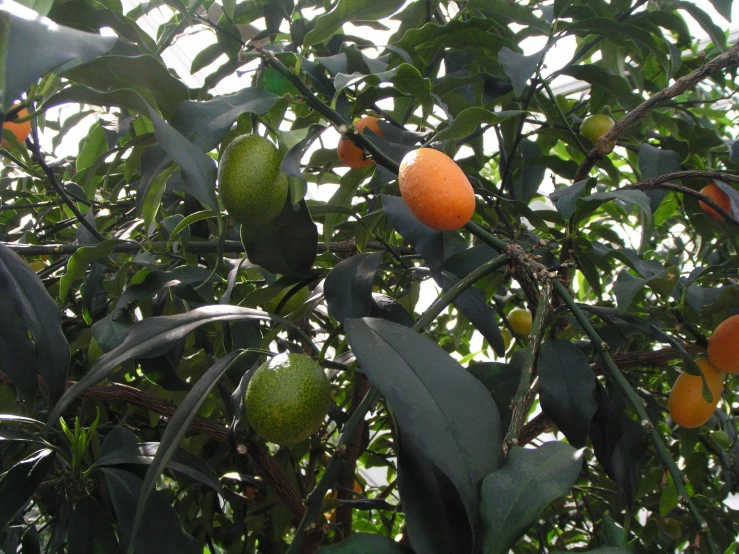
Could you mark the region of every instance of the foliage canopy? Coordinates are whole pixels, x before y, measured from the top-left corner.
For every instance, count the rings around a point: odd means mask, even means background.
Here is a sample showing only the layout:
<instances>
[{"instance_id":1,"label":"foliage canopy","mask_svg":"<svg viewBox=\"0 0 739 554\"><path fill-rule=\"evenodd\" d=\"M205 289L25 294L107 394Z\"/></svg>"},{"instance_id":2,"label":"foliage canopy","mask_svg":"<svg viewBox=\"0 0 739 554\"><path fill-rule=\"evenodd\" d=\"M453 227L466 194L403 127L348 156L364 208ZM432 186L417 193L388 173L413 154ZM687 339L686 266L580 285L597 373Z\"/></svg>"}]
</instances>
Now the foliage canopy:
<instances>
[{"instance_id":1,"label":"foliage canopy","mask_svg":"<svg viewBox=\"0 0 739 554\"><path fill-rule=\"evenodd\" d=\"M739 312L739 152L736 93L739 46L726 43L733 0L334 0L172 0L125 7L117 0L8 0L0 5L0 123L32 122L25 143L5 128L0 190L0 551L11 553L323 553L686 552L737 552L739 524L732 502L739 491L736 375L726 375L718 407L705 424L691 430L676 425L667 414L668 394L682 371L694 375L706 403L713 398L697 363L718 323ZM331 382L331 409L317 432L300 444L279 447L259 439L244 415L244 392L255 369L280 352L305 353L320 363ZM218 162L232 139L256 133L278 147L288 196L277 218L258 225L228 217L217 186ZM400 195L396 174L405 155L421 147L438 149L456 161L476 191L474 218L458 231L436 231L417 220ZM196 32L212 38L192 59L191 72L207 74L198 87L163 61L175 44ZM343 167L335 150L341 134L375 163ZM604 113L617 123L594 143L579 131L583 119ZM531 330L519 336L507 316L525 309L534 315ZM728 209L700 192L712 182L729 197ZM353 120L378 117L379 131L355 132ZM143 28L150 12L166 15L153 37ZM91 342L105 354L90 361Z\"/></svg>"}]
</instances>

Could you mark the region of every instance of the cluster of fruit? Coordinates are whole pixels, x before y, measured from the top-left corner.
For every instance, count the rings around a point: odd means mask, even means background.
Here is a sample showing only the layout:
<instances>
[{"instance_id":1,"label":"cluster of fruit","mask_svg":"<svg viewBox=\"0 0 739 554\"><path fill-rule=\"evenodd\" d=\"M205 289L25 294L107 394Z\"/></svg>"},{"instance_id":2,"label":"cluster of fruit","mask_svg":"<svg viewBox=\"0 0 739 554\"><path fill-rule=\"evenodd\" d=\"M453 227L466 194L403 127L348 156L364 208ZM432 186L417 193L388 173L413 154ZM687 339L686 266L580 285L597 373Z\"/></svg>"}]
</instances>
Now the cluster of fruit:
<instances>
[{"instance_id":1,"label":"cluster of fruit","mask_svg":"<svg viewBox=\"0 0 739 554\"><path fill-rule=\"evenodd\" d=\"M681 372L671 391L668 402L669 415L675 423L687 428L700 427L711 418L721 397L725 373L739 374L739 359L736 355L736 341L739 336L739 314L725 320L718 325L708 342L707 357L698 358L696 362L702 373L712 397L710 402L703 397L703 377Z\"/></svg>"}]
</instances>

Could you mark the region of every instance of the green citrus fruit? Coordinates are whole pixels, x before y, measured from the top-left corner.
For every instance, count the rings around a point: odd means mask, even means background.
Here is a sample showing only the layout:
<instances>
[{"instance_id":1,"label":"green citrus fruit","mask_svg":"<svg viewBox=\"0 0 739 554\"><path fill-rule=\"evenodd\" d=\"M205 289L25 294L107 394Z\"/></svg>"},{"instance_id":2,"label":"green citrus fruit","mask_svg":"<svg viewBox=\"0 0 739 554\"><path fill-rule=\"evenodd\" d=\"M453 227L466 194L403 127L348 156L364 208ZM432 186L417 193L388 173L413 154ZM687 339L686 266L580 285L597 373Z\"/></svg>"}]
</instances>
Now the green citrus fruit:
<instances>
[{"instance_id":1,"label":"green citrus fruit","mask_svg":"<svg viewBox=\"0 0 739 554\"><path fill-rule=\"evenodd\" d=\"M267 312L278 314L289 314L293 312L303 305L307 300L309 296L309 289L304 287L297 291L287 300L278 313L277 309L282 299L295 287L286 287L271 299L265 302L264 307Z\"/></svg>"},{"instance_id":2,"label":"green citrus fruit","mask_svg":"<svg viewBox=\"0 0 739 554\"><path fill-rule=\"evenodd\" d=\"M728 449L731 445L731 440L727 432L723 430L715 430L711 432L711 438L716 441L716 443L724 449Z\"/></svg>"},{"instance_id":3,"label":"green citrus fruit","mask_svg":"<svg viewBox=\"0 0 739 554\"><path fill-rule=\"evenodd\" d=\"M582 122L580 129L580 133L594 143L602 136L610 130L615 124L614 120L610 116L603 114L596 114L588 117Z\"/></svg>"},{"instance_id":4,"label":"green citrus fruit","mask_svg":"<svg viewBox=\"0 0 739 554\"><path fill-rule=\"evenodd\" d=\"M88 359L91 365L94 365L97 361L103 354L103 352L96 339L93 337L90 342L88 348Z\"/></svg>"},{"instance_id":5,"label":"green citrus fruit","mask_svg":"<svg viewBox=\"0 0 739 554\"><path fill-rule=\"evenodd\" d=\"M514 308L508 315L508 320L513 331L520 335L527 336L532 328L532 315L529 311L519 308Z\"/></svg>"},{"instance_id":6,"label":"green citrus fruit","mask_svg":"<svg viewBox=\"0 0 739 554\"><path fill-rule=\"evenodd\" d=\"M330 384L321 366L308 356L303 354L287 353L276 356L259 367L250 380L245 397L245 412L250 425L265 441L287 445L295 444L306 439L318 430L328 411L330 403Z\"/></svg>"},{"instance_id":7,"label":"green citrus fruit","mask_svg":"<svg viewBox=\"0 0 739 554\"><path fill-rule=\"evenodd\" d=\"M218 174L219 189L223 203L230 216L243 224L261 224L269 222L281 212L286 200L288 189L287 175L280 173L281 155L277 148L267 139L256 135L244 135L233 140L224 151L219 163Z\"/></svg>"}]
</instances>

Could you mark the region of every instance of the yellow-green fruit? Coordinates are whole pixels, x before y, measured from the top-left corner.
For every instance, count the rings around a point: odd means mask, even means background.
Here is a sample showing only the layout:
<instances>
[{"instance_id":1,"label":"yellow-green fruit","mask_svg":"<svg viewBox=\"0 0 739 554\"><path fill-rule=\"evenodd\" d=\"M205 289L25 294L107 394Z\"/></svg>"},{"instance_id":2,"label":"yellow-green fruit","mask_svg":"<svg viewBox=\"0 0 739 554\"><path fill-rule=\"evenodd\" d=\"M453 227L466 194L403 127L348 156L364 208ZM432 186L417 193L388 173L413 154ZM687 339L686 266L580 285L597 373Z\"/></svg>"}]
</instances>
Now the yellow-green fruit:
<instances>
[{"instance_id":1,"label":"yellow-green fruit","mask_svg":"<svg viewBox=\"0 0 739 554\"><path fill-rule=\"evenodd\" d=\"M249 382L245 398L245 413L250 425L265 441L287 445L295 444L304 440L317 431L328 412L330 401L330 384L322 368L312 358L303 354L287 353L276 356L258 368Z\"/></svg>"},{"instance_id":2,"label":"yellow-green fruit","mask_svg":"<svg viewBox=\"0 0 739 554\"><path fill-rule=\"evenodd\" d=\"M309 291L307 287L304 287L294 293L283 305L279 312L276 311L282 299L295 287L288 287L281 290L279 293L269 300L265 302L264 307L267 312L278 314L289 314L293 312L303 305L307 300L309 296Z\"/></svg>"},{"instance_id":3,"label":"yellow-green fruit","mask_svg":"<svg viewBox=\"0 0 739 554\"><path fill-rule=\"evenodd\" d=\"M219 189L224 206L231 217L243 224L263 224L272 220L281 212L286 200L288 189L287 175L280 173L281 155L277 148L267 139L256 135L244 135L233 140L225 150L219 163L218 174Z\"/></svg>"},{"instance_id":4,"label":"yellow-green fruit","mask_svg":"<svg viewBox=\"0 0 739 554\"><path fill-rule=\"evenodd\" d=\"M610 116L603 114L596 114L588 117L582 122L580 129L580 133L594 143L602 136L610 130L615 124L614 120Z\"/></svg>"},{"instance_id":5,"label":"yellow-green fruit","mask_svg":"<svg viewBox=\"0 0 739 554\"><path fill-rule=\"evenodd\" d=\"M532 315L529 311L519 308L514 308L507 316L508 320L513 331L519 335L528 335L532 328Z\"/></svg>"},{"instance_id":6,"label":"yellow-green fruit","mask_svg":"<svg viewBox=\"0 0 739 554\"><path fill-rule=\"evenodd\" d=\"M727 432L723 430L715 430L711 432L711 438L720 446L724 449L728 449L731 445L731 440Z\"/></svg>"},{"instance_id":7,"label":"yellow-green fruit","mask_svg":"<svg viewBox=\"0 0 739 554\"><path fill-rule=\"evenodd\" d=\"M90 365L95 364L99 358L104 354L96 339L93 337L90 342L88 348L88 358Z\"/></svg>"}]
</instances>

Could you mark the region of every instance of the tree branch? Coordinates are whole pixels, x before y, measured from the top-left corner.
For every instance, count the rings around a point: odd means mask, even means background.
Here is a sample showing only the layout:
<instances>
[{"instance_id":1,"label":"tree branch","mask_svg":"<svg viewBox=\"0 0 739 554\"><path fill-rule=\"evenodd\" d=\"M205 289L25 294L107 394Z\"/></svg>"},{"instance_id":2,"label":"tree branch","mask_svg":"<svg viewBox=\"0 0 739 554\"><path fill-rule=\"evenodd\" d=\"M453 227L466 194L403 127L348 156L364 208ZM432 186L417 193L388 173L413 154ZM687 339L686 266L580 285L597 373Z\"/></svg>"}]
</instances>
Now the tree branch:
<instances>
[{"instance_id":1,"label":"tree branch","mask_svg":"<svg viewBox=\"0 0 739 554\"><path fill-rule=\"evenodd\" d=\"M654 109L665 102L681 94L714 72L718 71L739 63L739 41L728 50L689 74L680 78L672 85L664 89L648 99L622 118L604 135L598 139L594 148L590 150L575 175L574 182L578 182L585 179L596 162L611 153L616 145L616 141L624 132Z\"/></svg>"}]
</instances>

